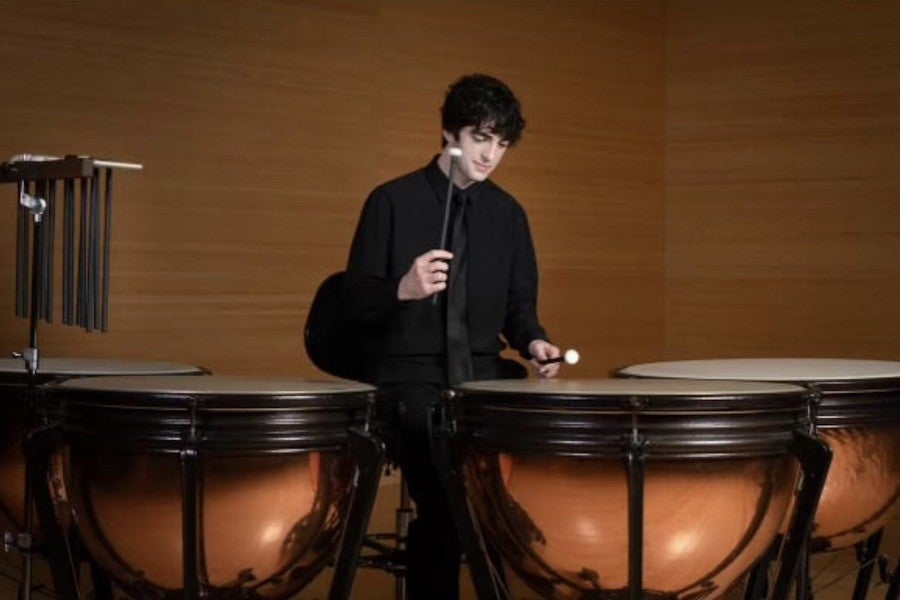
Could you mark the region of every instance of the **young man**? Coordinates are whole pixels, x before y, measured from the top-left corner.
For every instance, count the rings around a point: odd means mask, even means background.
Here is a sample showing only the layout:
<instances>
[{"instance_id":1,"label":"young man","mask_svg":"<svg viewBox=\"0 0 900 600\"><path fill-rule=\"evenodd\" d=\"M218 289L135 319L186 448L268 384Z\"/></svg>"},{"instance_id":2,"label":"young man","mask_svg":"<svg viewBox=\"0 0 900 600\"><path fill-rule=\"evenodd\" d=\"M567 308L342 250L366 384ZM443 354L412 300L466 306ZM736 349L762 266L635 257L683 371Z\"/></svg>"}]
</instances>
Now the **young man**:
<instances>
[{"instance_id":1,"label":"young man","mask_svg":"<svg viewBox=\"0 0 900 600\"><path fill-rule=\"evenodd\" d=\"M537 377L555 377L559 364L540 364L541 360L558 357L561 351L547 340L536 314L538 277L533 245L525 213L515 199L488 179L521 134L525 124L518 101L505 83L485 75L469 75L450 85L442 109L442 151L425 167L375 188L366 201L352 244L346 277L345 308L350 318L367 326L366 377L379 386L379 413L396 435L387 440L389 458L399 463L416 504L416 518L410 526L408 545L408 587L410 600L458 598L460 550L439 472L446 468L448 457L434 455L431 442L431 410L440 404L442 389L463 381L503 378L504 368L498 353L508 344L531 361ZM440 249L448 184L451 171L456 189L448 231L448 250Z\"/></svg>"}]
</instances>

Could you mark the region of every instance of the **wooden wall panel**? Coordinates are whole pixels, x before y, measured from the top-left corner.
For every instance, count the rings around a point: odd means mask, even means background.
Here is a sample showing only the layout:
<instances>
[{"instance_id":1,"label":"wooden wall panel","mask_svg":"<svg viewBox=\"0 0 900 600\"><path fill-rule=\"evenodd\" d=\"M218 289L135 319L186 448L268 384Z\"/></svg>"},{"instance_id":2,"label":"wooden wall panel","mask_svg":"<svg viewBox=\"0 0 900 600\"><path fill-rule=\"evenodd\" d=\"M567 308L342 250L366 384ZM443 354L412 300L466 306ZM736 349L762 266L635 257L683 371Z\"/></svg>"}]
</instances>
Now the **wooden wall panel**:
<instances>
[{"instance_id":1,"label":"wooden wall panel","mask_svg":"<svg viewBox=\"0 0 900 600\"><path fill-rule=\"evenodd\" d=\"M675 0L666 4L666 356L671 359L722 356L829 356L900 358L900 320L895 299L900 290L900 30L900 9L895 2L732 1L707 3Z\"/></svg>"},{"instance_id":2,"label":"wooden wall panel","mask_svg":"<svg viewBox=\"0 0 900 600\"><path fill-rule=\"evenodd\" d=\"M113 247L111 333L88 335L56 325L41 328L45 354L167 359L202 364L222 373L319 375L302 350L301 328L318 281L343 266L358 211L368 191L382 181L421 166L439 149L438 109L447 85L462 73L481 71L501 76L521 95L528 124L524 141L497 172L497 181L515 193L530 212L544 281L540 307L547 327L562 346L579 346L586 359L577 374L602 374L613 366L661 349L662 291L662 49L660 4L572 2L563 12L544 2L457 3L313 2L139 3L39 1L28 3L1 1L0 46L6 67L0 83L0 157L21 153L82 153L140 161L147 169L118 177ZM0 351L7 353L24 345L26 324L12 317L13 188L9 186L7 207L0 212L0 282Z\"/></svg>"}]
</instances>

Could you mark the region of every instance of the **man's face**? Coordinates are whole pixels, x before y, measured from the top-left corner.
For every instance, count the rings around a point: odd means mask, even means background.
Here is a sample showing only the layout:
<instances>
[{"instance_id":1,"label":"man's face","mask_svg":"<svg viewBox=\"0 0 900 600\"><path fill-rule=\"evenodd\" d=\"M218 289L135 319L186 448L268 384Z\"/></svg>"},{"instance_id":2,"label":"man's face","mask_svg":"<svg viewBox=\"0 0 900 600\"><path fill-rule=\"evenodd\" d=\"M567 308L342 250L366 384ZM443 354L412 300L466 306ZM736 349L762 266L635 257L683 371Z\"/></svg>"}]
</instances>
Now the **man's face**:
<instances>
[{"instance_id":1,"label":"man's face","mask_svg":"<svg viewBox=\"0 0 900 600\"><path fill-rule=\"evenodd\" d=\"M444 135L448 142L448 147L453 146L457 147L463 152L458 164L457 185L463 189L472 183L483 181L488 178L501 161L509 145L508 141L504 140L495 133L491 132L489 125L484 125L479 128L475 126L467 126L461 129L456 140L451 133L445 131Z\"/></svg>"}]
</instances>

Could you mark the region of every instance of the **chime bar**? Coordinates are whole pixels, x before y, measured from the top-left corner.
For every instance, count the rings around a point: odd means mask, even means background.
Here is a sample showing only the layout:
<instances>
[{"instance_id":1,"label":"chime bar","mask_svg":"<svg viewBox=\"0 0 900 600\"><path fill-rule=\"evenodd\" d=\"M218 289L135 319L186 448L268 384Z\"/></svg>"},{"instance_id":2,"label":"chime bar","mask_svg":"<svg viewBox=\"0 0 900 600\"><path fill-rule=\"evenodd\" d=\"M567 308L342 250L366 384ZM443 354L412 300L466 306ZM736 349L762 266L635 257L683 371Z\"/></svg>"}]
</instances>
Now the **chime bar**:
<instances>
[{"instance_id":1,"label":"chime bar","mask_svg":"<svg viewBox=\"0 0 900 600\"><path fill-rule=\"evenodd\" d=\"M63 285L62 296L62 320L65 325L73 325L75 320L74 301L74 281L75 267L74 256L75 224L75 210L74 187L75 183L73 179L64 179L63 244L63 268L62 281Z\"/></svg>"},{"instance_id":2,"label":"chime bar","mask_svg":"<svg viewBox=\"0 0 900 600\"><path fill-rule=\"evenodd\" d=\"M115 169L138 170L144 168L141 164L73 155L60 157L41 155L21 154L0 165L0 183L13 182L17 184L17 221L15 259L16 271L15 310L17 316L52 322L56 289L61 290L62 324L79 326L89 331L107 331L109 326L110 260L113 190L113 173ZM60 222L61 249L57 258L57 212L61 212ZM57 259L61 262L59 285L54 287ZM61 191L61 206L57 201L57 191Z\"/></svg>"},{"instance_id":3,"label":"chime bar","mask_svg":"<svg viewBox=\"0 0 900 600\"><path fill-rule=\"evenodd\" d=\"M110 282L110 250L111 228L112 202L112 190L113 168L107 167L105 170L106 175L105 179L104 202L105 200L104 213L102 260L103 267L102 280L102 313L100 316L100 327L103 332L108 331L109 317L108 304L109 306Z\"/></svg>"}]
</instances>

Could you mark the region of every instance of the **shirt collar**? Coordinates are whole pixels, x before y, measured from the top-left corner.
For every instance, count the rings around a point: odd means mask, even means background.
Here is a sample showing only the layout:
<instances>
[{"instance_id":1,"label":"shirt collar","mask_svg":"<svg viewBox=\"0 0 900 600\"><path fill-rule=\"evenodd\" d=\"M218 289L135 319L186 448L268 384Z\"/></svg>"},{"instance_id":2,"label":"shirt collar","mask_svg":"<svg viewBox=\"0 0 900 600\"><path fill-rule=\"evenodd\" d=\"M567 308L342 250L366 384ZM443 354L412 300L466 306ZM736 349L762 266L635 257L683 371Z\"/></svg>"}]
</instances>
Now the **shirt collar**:
<instances>
[{"instance_id":1,"label":"shirt collar","mask_svg":"<svg viewBox=\"0 0 900 600\"><path fill-rule=\"evenodd\" d=\"M424 172L426 178L435 194L437 200L442 206L446 197L449 179L442 171L437 163L439 155L435 155L429 164L425 167ZM469 198L470 203L479 197L480 191L484 186L484 182L475 182L463 190L454 187L454 193L461 193Z\"/></svg>"}]
</instances>

